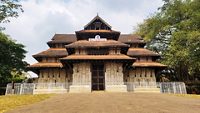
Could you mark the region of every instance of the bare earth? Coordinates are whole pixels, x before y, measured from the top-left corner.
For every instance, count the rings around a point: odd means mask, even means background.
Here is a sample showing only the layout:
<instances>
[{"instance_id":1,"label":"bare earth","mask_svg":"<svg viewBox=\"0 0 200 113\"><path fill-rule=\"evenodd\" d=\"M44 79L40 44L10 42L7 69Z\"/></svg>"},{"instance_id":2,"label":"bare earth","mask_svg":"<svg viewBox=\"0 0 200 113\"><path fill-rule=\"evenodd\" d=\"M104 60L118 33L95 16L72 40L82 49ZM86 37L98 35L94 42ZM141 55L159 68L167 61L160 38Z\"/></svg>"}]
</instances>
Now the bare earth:
<instances>
[{"instance_id":1,"label":"bare earth","mask_svg":"<svg viewBox=\"0 0 200 113\"><path fill-rule=\"evenodd\" d=\"M98 92L94 92L96 93L80 94L60 94L53 97L44 101L30 105L25 106L21 107L7 113L200 113L200 99L197 99L185 97L179 97L171 95L163 94L138 93L112 93Z\"/></svg>"}]
</instances>

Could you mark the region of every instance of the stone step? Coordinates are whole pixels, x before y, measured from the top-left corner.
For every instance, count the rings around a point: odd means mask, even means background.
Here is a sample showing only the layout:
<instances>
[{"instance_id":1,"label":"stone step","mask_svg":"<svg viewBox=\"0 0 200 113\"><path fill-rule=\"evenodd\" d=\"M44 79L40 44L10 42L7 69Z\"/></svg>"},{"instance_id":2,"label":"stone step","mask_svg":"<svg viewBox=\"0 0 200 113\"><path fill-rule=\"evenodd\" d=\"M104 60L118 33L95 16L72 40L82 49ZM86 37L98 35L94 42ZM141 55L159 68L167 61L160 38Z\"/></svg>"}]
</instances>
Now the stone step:
<instances>
[{"instance_id":1,"label":"stone step","mask_svg":"<svg viewBox=\"0 0 200 113\"><path fill-rule=\"evenodd\" d=\"M160 88L135 88L134 91L136 93L144 92L149 93L160 93Z\"/></svg>"},{"instance_id":2,"label":"stone step","mask_svg":"<svg viewBox=\"0 0 200 113\"><path fill-rule=\"evenodd\" d=\"M56 94L63 93L68 93L68 90L66 89L35 89L33 93L36 94L45 94L58 93Z\"/></svg>"}]
</instances>

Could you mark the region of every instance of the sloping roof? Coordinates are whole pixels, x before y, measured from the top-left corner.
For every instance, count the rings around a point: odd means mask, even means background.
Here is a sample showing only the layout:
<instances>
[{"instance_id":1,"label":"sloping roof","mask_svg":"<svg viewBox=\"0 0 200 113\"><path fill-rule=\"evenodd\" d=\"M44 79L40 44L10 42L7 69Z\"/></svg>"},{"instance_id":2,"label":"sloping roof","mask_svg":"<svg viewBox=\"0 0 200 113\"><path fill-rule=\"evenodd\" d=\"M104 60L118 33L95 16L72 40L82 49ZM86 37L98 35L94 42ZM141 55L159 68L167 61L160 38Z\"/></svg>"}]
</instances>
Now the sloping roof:
<instances>
[{"instance_id":1,"label":"sloping roof","mask_svg":"<svg viewBox=\"0 0 200 113\"><path fill-rule=\"evenodd\" d=\"M63 67L62 63L36 63L27 67L30 68L40 68L53 67L61 67L59 68Z\"/></svg>"},{"instance_id":2,"label":"sloping roof","mask_svg":"<svg viewBox=\"0 0 200 113\"><path fill-rule=\"evenodd\" d=\"M132 58L126 55L121 54L119 55L70 55L66 57L62 58L59 59L63 60L135 60L135 58Z\"/></svg>"},{"instance_id":3,"label":"sloping roof","mask_svg":"<svg viewBox=\"0 0 200 113\"><path fill-rule=\"evenodd\" d=\"M52 39L51 41L47 42L48 44L59 43L71 43L77 41L76 35L74 34L55 34ZM145 43L140 36L136 35L126 34L121 34L119 37L118 41L122 42L123 43ZM92 32L90 33L95 32L93 33L97 32L108 33L114 32L118 33L118 31L108 30L82 30L80 31L76 31L79 32Z\"/></svg>"},{"instance_id":4,"label":"sloping roof","mask_svg":"<svg viewBox=\"0 0 200 113\"><path fill-rule=\"evenodd\" d=\"M71 43L76 41L77 39L75 34L55 34L52 39L52 41L47 42L48 44L51 43Z\"/></svg>"},{"instance_id":5,"label":"sloping roof","mask_svg":"<svg viewBox=\"0 0 200 113\"><path fill-rule=\"evenodd\" d=\"M40 52L40 53L33 55L33 57L63 57L68 55L66 49L64 48L49 48L48 50Z\"/></svg>"},{"instance_id":6,"label":"sloping roof","mask_svg":"<svg viewBox=\"0 0 200 113\"><path fill-rule=\"evenodd\" d=\"M133 65L133 67L167 67L167 66L157 62L134 62Z\"/></svg>"},{"instance_id":7,"label":"sloping roof","mask_svg":"<svg viewBox=\"0 0 200 113\"><path fill-rule=\"evenodd\" d=\"M84 48L91 47L129 47L129 45L122 43L118 41L113 40L101 41L90 41L84 40L80 40L75 42L65 46L67 48L81 48L86 47Z\"/></svg>"},{"instance_id":8,"label":"sloping roof","mask_svg":"<svg viewBox=\"0 0 200 113\"><path fill-rule=\"evenodd\" d=\"M119 31L109 30L79 30L81 31L77 31L75 32L82 33L121 33Z\"/></svg>"},{"instance_id":9,"label":"sloping roof","mask_svg":"<svg viewBox=\"0 0 200 113\"><path fill-rule=\"evenodd\" d=\"M100 17L98 15L94 17L88 24L84 26L84 28L88 27L91 23L98 19L100 20L110 28L112 27Z\"/></svg>"},{"instance_id":10,"label":"sloping roof","mask_svg":"<svg viewBox=\"0 0 200 113\"><path fill-rule=\"evenodd\" d=\"M129 48L128 53L127 51L127 55L132 56L160 56L160 55L154 52L144 48Z\"/></svg>"},{"instance_id":11,"label":"sloping roof","mask_svg":"<svg viewBox=\"0 0 200 113\"><path fill-rule=\"evenodd\" d=\"M132 34L121 34L119 37L118 41L125 43L146 43L144 41L140 36Z\"/></svg>"}]
</instances>

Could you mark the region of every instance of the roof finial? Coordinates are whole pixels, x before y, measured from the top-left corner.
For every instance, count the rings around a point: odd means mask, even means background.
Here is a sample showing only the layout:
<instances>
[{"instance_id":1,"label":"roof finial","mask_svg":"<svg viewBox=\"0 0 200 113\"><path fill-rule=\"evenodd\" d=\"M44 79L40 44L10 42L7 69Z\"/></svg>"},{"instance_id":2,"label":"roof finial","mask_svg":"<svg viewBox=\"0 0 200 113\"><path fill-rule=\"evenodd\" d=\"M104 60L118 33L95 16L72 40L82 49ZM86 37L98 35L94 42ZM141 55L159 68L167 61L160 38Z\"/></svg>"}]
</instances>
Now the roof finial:
<instances>
[{"instance_id":1,"label":"roof finial","mask_svg":"<svg viewBox=\"0 0 200 113\"><path fill-rule=\"evenodd\" d=\"M98 13L97 11L97 16L99 16Z\"/></svg>"}]
</instances>

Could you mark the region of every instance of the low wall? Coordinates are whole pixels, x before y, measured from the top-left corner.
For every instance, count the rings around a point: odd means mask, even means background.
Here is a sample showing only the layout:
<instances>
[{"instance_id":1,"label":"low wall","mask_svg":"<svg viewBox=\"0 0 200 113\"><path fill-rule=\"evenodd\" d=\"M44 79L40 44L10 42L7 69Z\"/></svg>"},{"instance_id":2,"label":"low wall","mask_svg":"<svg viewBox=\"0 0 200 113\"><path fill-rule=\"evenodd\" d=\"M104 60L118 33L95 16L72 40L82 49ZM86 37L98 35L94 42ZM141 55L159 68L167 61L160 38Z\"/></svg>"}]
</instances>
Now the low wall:
<instances>
[{"instance_id":1,"label":"low wall","mask_svg":"<svg viewBox=\"0 0 200 113\"><path fill-rule=\"evenodd\" d=\"M91 87L88 85L75 85L63 83L56 84L52 83L51 84L45 83L40 83L36 84L32 83L15 83L14 85L14 89L11 88L13 88L11 83L9 84L7 84L6 93L7 94L32 94L55 93L61 93L74 92L78 93L87 92L92 92ZM117 84L108 85L104 86L107 88L103 91L108 92L149 92L149 93L157 91L155 92L158 92L163 93L182 94L187 94L185 84L182 82L162 82L146 83L142 83L138 84L133 82L127 82L125 83L120 85L116 83Z\"/></svg>"}]
</instances>

